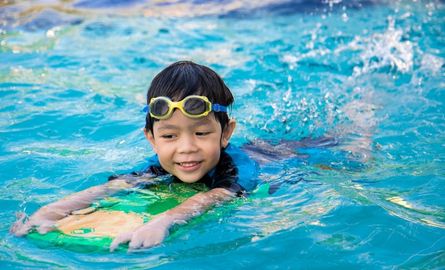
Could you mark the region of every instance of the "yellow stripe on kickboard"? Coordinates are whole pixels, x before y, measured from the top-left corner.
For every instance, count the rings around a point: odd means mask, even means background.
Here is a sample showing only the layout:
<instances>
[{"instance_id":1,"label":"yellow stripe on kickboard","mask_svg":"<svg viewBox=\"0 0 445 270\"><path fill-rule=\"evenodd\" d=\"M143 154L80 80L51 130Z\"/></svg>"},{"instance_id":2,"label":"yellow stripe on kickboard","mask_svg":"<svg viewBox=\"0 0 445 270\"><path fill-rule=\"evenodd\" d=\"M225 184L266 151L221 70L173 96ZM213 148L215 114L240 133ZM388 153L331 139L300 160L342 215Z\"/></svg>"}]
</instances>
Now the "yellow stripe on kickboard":
<instances>
[{"instance_id":1,"label":"yellow stripe on kickboard","mask_svg":"<svg viewBox=\"0 0 445 270\"><path fill-rule=\"evenodd\" d=\"M100 210L84 215L71 215L59 221L56 225L60 231L67 235L83 237L109 237L113 238L121 233L135 230L138 227L144 223L143 217L134 213L127 213L120 211L107 211Z\"/></svg>"}]
</instances>

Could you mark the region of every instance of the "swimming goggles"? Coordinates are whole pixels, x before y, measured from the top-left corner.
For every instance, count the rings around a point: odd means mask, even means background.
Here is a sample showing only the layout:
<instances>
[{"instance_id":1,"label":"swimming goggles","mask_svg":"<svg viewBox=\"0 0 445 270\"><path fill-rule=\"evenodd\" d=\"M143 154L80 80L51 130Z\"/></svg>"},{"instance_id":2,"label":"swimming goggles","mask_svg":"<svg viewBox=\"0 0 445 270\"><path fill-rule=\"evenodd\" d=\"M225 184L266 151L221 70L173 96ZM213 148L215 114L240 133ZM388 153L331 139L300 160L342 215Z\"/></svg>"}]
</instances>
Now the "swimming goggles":
<instances>
[{"instance_id":1,"label":"swimming goggles","mask_svg":"<svg viewBox=\"0 0 445 270\"><path fill-rule=\"evenodd\" d=\"M175 108L179 109L182 113L188 117L193 118L198 118L206 116L212 111L217 112L227 112L227 107L219 104L213 104L209 101L207 97L203 96L194 95L186 96L183 100L176 102L172 101L170 98L163 96L156 97L151 99L148 105L144 108L144 112L148 111L151 117L161 120L169 118L173 112Z\"/></svg>"}]
</instances>

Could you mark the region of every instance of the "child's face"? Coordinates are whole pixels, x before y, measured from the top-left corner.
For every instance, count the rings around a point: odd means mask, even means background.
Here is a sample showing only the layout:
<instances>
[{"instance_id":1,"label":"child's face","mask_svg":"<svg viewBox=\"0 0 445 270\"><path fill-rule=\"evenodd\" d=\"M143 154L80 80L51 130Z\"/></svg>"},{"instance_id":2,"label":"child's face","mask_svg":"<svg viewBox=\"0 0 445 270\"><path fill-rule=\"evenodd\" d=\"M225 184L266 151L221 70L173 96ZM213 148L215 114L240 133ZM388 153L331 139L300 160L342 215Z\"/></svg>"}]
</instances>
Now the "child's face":
<instances>
[{"instance_id":1,"label":"child's face","mask_svg":"<svg viewBox=\"0 0 445 270\"><path fill-rule=\"evenodd\" d=\"M186 117L181 111L175 110L170 118L163 120L155 121L153 127L153 133L145 131L145 134L158 156L161 165L166 171L187 183L192 183L197 181L214 168L219 161L221 148L226 147L235 127L235 120L230 120L229 125L222 131L221 126L212 113L205 117L194 119Z\"/></svg>"}]
</instances>

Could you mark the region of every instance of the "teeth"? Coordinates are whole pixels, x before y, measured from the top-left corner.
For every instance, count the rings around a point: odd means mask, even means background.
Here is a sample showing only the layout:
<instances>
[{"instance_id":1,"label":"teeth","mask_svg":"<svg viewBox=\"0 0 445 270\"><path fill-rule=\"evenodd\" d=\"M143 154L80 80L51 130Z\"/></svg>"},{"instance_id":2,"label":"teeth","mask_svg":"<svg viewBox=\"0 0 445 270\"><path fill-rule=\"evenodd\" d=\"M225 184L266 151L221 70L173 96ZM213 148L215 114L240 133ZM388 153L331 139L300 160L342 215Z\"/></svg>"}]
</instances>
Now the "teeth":
<instances>
[{"instance_id":1,"label":"teeth","mask_svg":"<svg viewBox=\"0 0 445 270\"><path fill-rule=\"evenodd\" d=\"M179 165L186 167L191 166L193 166L199 163L197 162L182 162L178 164L181 164Z\"/></svg>"}]
</instances>

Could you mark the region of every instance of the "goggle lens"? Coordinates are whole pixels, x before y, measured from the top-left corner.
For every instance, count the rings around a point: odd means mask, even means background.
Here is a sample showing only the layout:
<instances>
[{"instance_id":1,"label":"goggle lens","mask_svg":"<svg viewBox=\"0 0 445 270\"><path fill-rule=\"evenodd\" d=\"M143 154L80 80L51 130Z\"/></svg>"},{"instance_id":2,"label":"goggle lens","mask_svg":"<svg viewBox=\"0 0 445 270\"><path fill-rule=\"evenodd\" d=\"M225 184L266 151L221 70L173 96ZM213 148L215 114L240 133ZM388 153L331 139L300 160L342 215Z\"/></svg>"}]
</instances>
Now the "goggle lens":
<instances>
[{"instance_id":1,"label":"goggle lens","mask_svg":"<svg viewBox=\"0 0 445 270\"><path fill-rule=\"evenodd\" d=\"M159 100L155 100L150 106L150 111L152 115L159 116L161 117L166 115L168 113L169 109L169 102L168 104L167 100L161 99L157 99Z\"/></svg>"},{"instance_id":2,"label":"goggle lens","mask_svg":"<svg viewBox=\"0 0 445 270\"><path fill-rule=\"evenodd\" d=\"M183 107L186 112L191 115L200 115L206 112L206 111L210 111L205 101L201 99L197 98L188 98L184 103L184 107Z\"/></svg>"}]
</instances>

